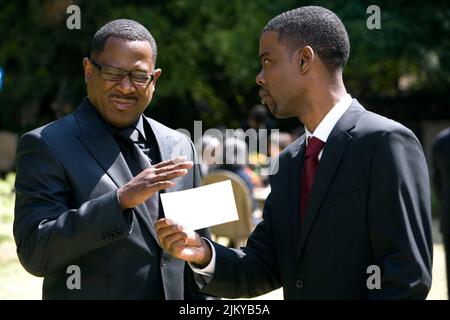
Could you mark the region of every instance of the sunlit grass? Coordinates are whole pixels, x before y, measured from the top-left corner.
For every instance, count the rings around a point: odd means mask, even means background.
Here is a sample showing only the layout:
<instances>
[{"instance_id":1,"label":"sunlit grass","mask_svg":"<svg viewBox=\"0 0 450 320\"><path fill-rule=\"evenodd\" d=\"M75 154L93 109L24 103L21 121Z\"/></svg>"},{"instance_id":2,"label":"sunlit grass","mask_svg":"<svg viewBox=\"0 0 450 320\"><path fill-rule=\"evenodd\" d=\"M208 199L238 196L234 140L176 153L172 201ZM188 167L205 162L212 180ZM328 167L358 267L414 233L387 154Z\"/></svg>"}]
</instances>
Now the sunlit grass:
<instances>
[{"instance_id":1,"label":"sunlit grass","mask_svg":"<svg viewBox=\"0 0 450 320\"><path fill-rule=\"evenodd\" d=\"M33 276L27 273L21 265L17 257L16 251L16 247L13 236L12 229L14 213L14 202L15 196L13 190L15 175L11 173L4 180L0 179L0 299L41 299L42 279Z\"/></svg>"}]
</instances>

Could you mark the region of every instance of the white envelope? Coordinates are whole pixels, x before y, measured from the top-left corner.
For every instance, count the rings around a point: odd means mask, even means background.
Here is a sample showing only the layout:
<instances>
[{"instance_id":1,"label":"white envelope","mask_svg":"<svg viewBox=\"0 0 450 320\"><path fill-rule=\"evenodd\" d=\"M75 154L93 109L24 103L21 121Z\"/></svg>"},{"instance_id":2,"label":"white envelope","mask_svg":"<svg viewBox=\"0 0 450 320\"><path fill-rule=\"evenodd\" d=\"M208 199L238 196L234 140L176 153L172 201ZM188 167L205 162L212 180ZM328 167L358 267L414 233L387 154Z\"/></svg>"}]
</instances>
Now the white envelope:
<instances>
[{"instance_id":1,"label":"white envelope","mask_svg":"<svg viewBox=\"0 0 450 320\"><path fill-rule=\"evenodd\" d=\"M197 230L215 225L237 220L239 219L232 188L231 180L220 182L192 189L168 193L163 193L160 195L162 204L164 209L165 217L171 219L177 224L182 226L188 230Z\"/></svg>"}]
</instances>

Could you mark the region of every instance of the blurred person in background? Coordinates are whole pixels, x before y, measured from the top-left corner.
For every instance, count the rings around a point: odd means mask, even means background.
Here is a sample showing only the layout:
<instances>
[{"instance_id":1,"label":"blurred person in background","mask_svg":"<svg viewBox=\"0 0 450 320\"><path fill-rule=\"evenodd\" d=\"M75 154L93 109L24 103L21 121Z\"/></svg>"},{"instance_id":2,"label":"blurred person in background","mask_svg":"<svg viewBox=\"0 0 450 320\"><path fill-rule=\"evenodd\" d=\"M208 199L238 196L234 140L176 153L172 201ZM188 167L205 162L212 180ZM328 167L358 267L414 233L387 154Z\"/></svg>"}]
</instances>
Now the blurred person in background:
<instances>
[{"instance_id":1,"label":"blurred person in background","mask_svg":"<svg viewBox=\"0 0 450 320\"><path fill-rule=\"evenodd\" d=\"M201 159L200 168L202 176L206 175L212 170L217 167L218 158L221 155L223 147L221 141L217 137L210 135L204 135L195 143L197 154L199 159Z\"/></svg>"},{"instance_id":2,"label":"blurred person in background","mask_svg":"<svg viewBox=\"0 0 450 320\"><path fill-rule=\"evenodd\" d=\"M250 111L245 123L243 123L242 128L245 131L251 129L256 130L256 144L254 145L248 143L249 149L249 154L256 154L261 153L267 156L267 151L270 147L270 138L271 130L276 127L274 122L271 118L267 107L260 104L256 104ZM267 144L267 150L261 150L261 143ZM260 141L263 139L268 139L264 141ZM265 130L266 132L262 131Z\"/></svg>"},{"instance_id":3,"label":"blurred person in background","mask_svg":"<svg viewBox=\"0 0 450 320\"><path fill-rule=\"evenodd\" d=\"M291 134L287 132L278 132L276 133L272 133L270 137L271 142L270 143L269 156L273 159L277 157L293 140Z\"/></svg>"},{"instance_id":4,"label":"blurred person in background","mask_svg":"<svg viewBox=\"0 0 450 320\"><path fill-rule=\"evenodd\" d=\"M244 181L248 188L252 197L253 204L253 208L255 211L258 207L253 195L254 184L254 180L257 179L252 171L248 165L248 152L246 143L242 140L238 138L234 137L226 137L221 153L222 164L219 165L215 168L218 170L226 170L234 173L240 177Z\"/></svg>"},{"instance_id":5,"label":"blurred person in background","mask_svg":"<svg viewBox=\"0 0 450 320\"><path fill-rule=\"evenodd\" d=\"M446 259L447 281L447 292L449 295L450 285L450 128L447 128L439 133L434 140L432 148L433 180L434 192L439 202L440 216L440 229L442 234Z\"/></svg>"}]
</instances>

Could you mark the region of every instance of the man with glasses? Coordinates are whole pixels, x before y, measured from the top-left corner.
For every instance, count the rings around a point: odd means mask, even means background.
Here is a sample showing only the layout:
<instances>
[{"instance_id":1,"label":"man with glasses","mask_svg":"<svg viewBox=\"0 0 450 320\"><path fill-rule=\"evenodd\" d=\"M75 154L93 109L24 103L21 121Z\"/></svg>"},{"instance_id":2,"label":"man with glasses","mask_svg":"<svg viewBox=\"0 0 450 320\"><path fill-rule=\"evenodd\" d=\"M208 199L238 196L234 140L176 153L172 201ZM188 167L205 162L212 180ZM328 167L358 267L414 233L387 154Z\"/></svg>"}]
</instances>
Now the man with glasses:
<instances>
[{"instance_id":1,"label":"man with glasses","mask_svg":"<svg viewBox=\"0 0 450 320\"><path fill-rule=\"evenodd\" d=\"M195 294L191 289L190 270L185 267L185 262L171 257L160 250L153 222L164 216L158 193L186 189L198 186L200 177L193 145L187 137L143 115L152 98L161 69L155 69L157 50L155 40L147 29L136 21L121 19L106 24L94 36L90 58L83 58L84 74L88 95L74 113L24 135L18 145L14 232L19 258L25 269L34 275L44 277L43 299L205 299L204 295ZM200 230L202 236L209 236L207 230Z\"/></svg>"}]
</instances>

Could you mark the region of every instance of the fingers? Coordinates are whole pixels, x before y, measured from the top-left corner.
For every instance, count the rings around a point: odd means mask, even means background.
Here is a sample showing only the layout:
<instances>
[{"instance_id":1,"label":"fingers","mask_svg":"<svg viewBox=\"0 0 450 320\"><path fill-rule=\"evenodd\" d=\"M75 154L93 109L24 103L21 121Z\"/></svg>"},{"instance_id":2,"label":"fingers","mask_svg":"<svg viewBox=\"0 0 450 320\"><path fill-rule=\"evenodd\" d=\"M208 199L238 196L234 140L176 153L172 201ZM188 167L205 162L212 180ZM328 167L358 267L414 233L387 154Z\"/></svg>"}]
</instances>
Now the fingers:
<instances>
[{"instance_id":1,"label":"fingers","mask_svg":"<svg viewBox=\"0 0 450 320\"><path fill-rule=\"evenodd\" d=\"M161 218L163 219L159 219L155 224L155 228L157 232L161 229L164 228L169 227L175 224L173 222L171 219L165 218Z\"/></svg>"},{"instance_id":2,"label":"fingers","mask_svg":"<svg viewBox=\"0 0 450 320\"><path fill-rule=\"evenodd\" d=\"M189 172L186 170L190 168L194 165L191 161L174 164L168 164L175 160L166 161L166 165L157 169L156 166L150 167L142 171L139 175L134 178L139 179L143 178L147 181L148 187L155 187L155 190L160 190L165 188L158 188L154 184L161 181L171 180L185 175Z\"/></svg>"},{"instance_id":3,"label":"fingers","mask_svg":"<svg viewBox=\"0 0 450 320\"><path fill-rule=\"evenodd\" d=\"M179 233L181 234L176 234L166 238L166 244L165 244L167 247L169 252L172 252L176 250L181 247L183 247L187 245L187 241L185 237L185 234Z\"/></svg>"},{"instance_id":4,"label":"fingers","mask_svg":"<svg viewBox=\"0 0 450 320\"><path fill-rule=\"evenodd\" d=\"M159 191L165 189L173 187L177 184L170 180L186 175L188 171L185 169L176 170L164 172L156 175L154 173L154 169L152 168L143 170L139 175L134 178L137 181L141 181L141 183L144 183L144 187L148 190L146 191L151 193Z\"/></svg>"},{"instance_id":5,"label":"fingers","mask_svg":"<svg viewBox=\"0 0 450 320\"><path fill-rule=\"evenodd\" d=\"M171 253L175 253L178 248L187 244L188 234L182 231L183 229L179 225L173 224L171 220L166 219L162 219L155 223L155 228L157 232L158 238L161 245L164 249Z\"/></svg>"},{"instance_id":6,"label":"fingers","mask_svg":"<svg viewBox=\"0 0 450 320\"><path fill-rule=\"evenodd\" d=\"M174 252L178 249L183 246L200 246L201 244L200 236L196 232L192 231L184 231L182 227L173 223L170 219L161 219L155 223L155 228L157 232L158 238L163 248L170 252Z\"/></svg>"},{"instance_id":7,"label":"fingers","mask_svg":"<svg viewBox=\"0 0 450 320\"><path fill-rule=\"evenodd\" d=\"M178 170L170 171L155 175L149 171L145 177L146 180L149 185L153 184L157 182L170 180L186 175L188 171L186 169L182 169Z\"/></svg>"},{"instance_id":8,"label":"fingers","mask_svg":"<svg viewBox=\"0 0 450 320\"><path fill-rule=\"evenodd\" d=\"M161 182L152 183L151 186L146 189L146 192L150 192L152 194L159 191L174 187L176 184L175 182L171 181L159 181Z\"/></svg>"},{"instance_id":9,"label":"fingers","mask_svg":"<svg viewBox=\"0 0 450 320\"><path fill-rule=\"evenodd\" d=\"M161 174L167 172L179 170L184 170L192 168L193 164L193 162L191 161L186 161L176 164L169 164L165 166L156 168L156 167L157 166L153 167L155 175L156 174Z\"/></svg>"},{"instance_id":10,"label":"fingers","mask_svg":"<svg viewBox=\"0 0 450 320\"><path fill-rule=\"evenodd\" d=\"M182 232L182 227L175 224L169 219L163 218L165 219L158 220L155 224L155 228L160 238L163 239L174 234Z\"/></svg>"},{"instance_id":11,"label":"fingers","mask_svg":"<svg viewBox=\"0 0 450 320\"><path fill-rule=\"evenodd\" d=\"M165 167L171 165L175 165L183 162L187 162L187 157L183 156L182 156L169 160L163 161L159 163L152 167L156 168L160 168Z\"/></svg>"},{"instance_id":12,"label":"fingers","mask_svg":"<svg viewBox=\"0 0 450 320\"><path fill-rule=\"evenodd\" d=\"M159 241L163 249L167 251L172 255L178 258L195 263L203 268L211 262L212 252L209 244L194 231L183 231L182 227L177 225L170 219L165 218L158 220L155 224L155 228L157 232Z\"/></svg>"}]
</instances>

